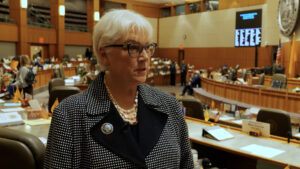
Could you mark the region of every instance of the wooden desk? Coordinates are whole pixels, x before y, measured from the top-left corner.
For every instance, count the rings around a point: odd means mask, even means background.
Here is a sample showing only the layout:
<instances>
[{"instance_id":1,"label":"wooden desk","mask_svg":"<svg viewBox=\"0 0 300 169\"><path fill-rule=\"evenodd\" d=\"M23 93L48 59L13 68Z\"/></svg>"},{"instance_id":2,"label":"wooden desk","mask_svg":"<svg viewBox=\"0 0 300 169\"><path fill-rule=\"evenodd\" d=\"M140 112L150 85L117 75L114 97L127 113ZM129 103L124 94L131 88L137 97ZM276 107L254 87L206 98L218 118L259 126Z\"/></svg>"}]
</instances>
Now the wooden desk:
<instances>
[{"instance_id":1,"label":"wooden desk","mask_svg":"<svg viewBox=\"0 0 300 169\"><path fill-rule=\"evenodd\" d=\"M228 83L215 81L215 80L204 78L202 78L201 83L202 89L208 93L213 95L222 97L226 99L232 100L250 105L261 107L270 108L280 109L289 112L300 114L300 93L291 92L288 90L279 90L267 88L263 88L245 85L230 84ZM197 90L193 90L195 91L195 95L197 98Z\"/></svg>"},{"instance_id":2,"label":"wooden desk","mask_svg":"<svg viewBox=\"0 0 300 169\"><path fill-rule=\"evenodd\" d=\"M36 88L48 85L50 81L53 76L53 69L49 69L47 70L38 70L36 77L36 83L32 86L35 88ZM64 73L66 77L72 76L76 75L75 68L76 67L68 67L64 68Z\"/></svg>"},{"instance_id":3,"label":"wooden desk","mask_svg":"<svg viewBox=\"0 0 300 169\"><path fill-rule=\"evenodd\" d=\"M285 166L290 165L290 168L295 168L300 169L300 149L299 144L288 144L282 141L272 138L258 137L260 138L250 136L245 134L238 130L227 129L234 135L233 139L218 141L208 138L202 137L202 129L206 127L210 126L208 122L204 122L204 121L186 117L186 121L188 126L189 136L190 140L194 143L211 148L212 148L227 152L227 153L245 157L249 159L248 161L255 160L261 160L265 161L281 166ZM240 148L253 144L254 144L271 148L279 149L285 151L277 156L269 158L270 157L265 157L261 155L252 154L248 152L242 150ZM238 168L249 168L246 163L232 159L232 163L238 163Z\"/></svg>"},{"instance_id":4,"label":"wooden desk","mask_svg":"<svg viewBox=\"0 0 300 169\"><path fill-rule=\"evenodd\" d=\"M287 78L286 87L286 89L291 90L291 89L295 89L296 87L300 87L300 79L294 78ZM264 79L264 86L269 87L271 86L272 80L272 76L265 76Z\"/></svg>"}]
</instances>

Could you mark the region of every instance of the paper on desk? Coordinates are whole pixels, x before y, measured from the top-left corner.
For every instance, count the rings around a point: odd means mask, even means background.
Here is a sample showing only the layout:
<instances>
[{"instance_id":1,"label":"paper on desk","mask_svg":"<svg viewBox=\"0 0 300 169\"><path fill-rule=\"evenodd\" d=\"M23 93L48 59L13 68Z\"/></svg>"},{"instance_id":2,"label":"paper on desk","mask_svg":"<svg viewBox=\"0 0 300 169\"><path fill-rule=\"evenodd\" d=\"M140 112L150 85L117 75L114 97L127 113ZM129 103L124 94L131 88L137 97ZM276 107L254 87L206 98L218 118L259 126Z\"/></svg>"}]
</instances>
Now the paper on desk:
<instances>
[{"instance_id":1,"label":"paper on desk","mask_svg":"<svg viewBox=\"0 0 300 169\"><path fill-rule=\"evenodd\" d=\"M21 106L21 103L5 103L4 106L7 107L17 106Z\"/></svg>"},{"instance_id":2,"label":"paper on desk","mask_svg":"<svg viewBox=\"0 0 300 169\"><path fill-rule=\"evenodd\" d=\"M251 144L244 147L241 147L240 149L251 153L252 154L262 156L268 158L272 158L284 152L285 152L285 151L278 149L273 148L259 145L253 144Z\"/></svg>"},{"instance_id":3,"label":"paper on desk","mask_svg":"<svg viewBox=\"0 0 300 169\"><path fill-rule=\"evenodd\" d=\"M16 108L11 108L1 109L1 111L6 112L13 112L24 111L24 109L20 107Z\"/></svg>"},{"instance_id":4,"label":"paper on desk","mask_svg":"<svg viewBox=\"0 0 300 169\"><path fill-rule=\"evenodd\" d=\"M33 120L24 120L25 124L30 125L39 125L50 124L51 122L51 120L49 119L35 119Z\"/></svg>"},{"instance_id":5,"label":"paper on desk","mask_svg":"<svg viewBox=\"0 0 300 169\"><path fill-rule=\"evenodd\" d=\"M293 136L300 137L300 133L298 133Z\"/></svg>"},{"instance_id":6,"label":"paper on desk","mask_svg":"<svg viewBox=\"0 0 300 169\"><path fill-rule=\"evenodd\" d=\"M260 109L261 108L256 107L252 107L246 110L246 112L248 112L252 114L256 114L257 115Z\"/></svg>"},{"instance_id":7,"label":"paper on desk","mask_svg":"<svg viewBox=\"0 0 300 169\"><path fill-rule=\"evenodd\" d=\"M224 115L225 116L221 116L219 120L225 121L234 120L236 118L228 116Z\"/></svg>"},{"instance_id":8,"label":"paper on desk","mask_svg":"<svg viewBox=\"0 0 300 169\"><path fill-rule=\"evenodd\" d=\"M225 130L224 128L219 127L211 130L209 130L209 134L210 134L218 140L223 140L235 137L231 134L231 133Z\"/></svg>"},{"instance_id":9,"label":"paper on desk","mask_svg":"<svg viewBox=\"0 0 300 169\"><path fill-rule=\"evenodd\" d=\"M41 107L38 101L36 100L30 100L29 103L33 111L34 110L41 110Z\"/></svg>"},{"instance_id":10,"label":"paper on desk","mask_svg":"<svg viewBox=\"0 0 300 169\"><path fill-rule=\"evenodd\" d=\"M0 98L0 103L4 103L5 101L1 99Z\"/></svg>"},{"instance_id":11,"label":"paper on desk","mask_svg":"<svg viewBox=\"0 0 300 169\"><path fill-rule=\"evenodd\" d=\"M242 125L242 121L244 120L234 120L231 122L235 123L240 124Z\"/></svg>"}]
</instances>

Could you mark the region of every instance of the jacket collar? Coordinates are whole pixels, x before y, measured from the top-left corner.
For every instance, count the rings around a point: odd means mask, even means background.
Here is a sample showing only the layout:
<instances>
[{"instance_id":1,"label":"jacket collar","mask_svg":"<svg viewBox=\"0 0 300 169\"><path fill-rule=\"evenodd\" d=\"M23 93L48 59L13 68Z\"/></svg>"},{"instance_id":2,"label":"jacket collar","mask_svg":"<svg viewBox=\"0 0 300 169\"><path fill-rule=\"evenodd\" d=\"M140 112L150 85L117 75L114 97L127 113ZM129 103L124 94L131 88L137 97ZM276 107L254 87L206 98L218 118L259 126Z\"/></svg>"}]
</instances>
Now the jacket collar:
<instances>
[{"instance_id":1,"label":"jacket collar","mask_svg":"<svg viewBox=\"0 0 300 169\"><path fill-rule=\"evenodd\" d=\"M105 86L104 81L105 72L101 72L96 78L90 85L88 89L84 92L86 96L87 100L87 114L90 115L102 115L107 112L109 112L111 102ZM146 106L157 111L164 113L161 102L160 98L158 97L151 87L145 84L142 84L138 86L138 91Z\"/></svg>"}]
</instances>

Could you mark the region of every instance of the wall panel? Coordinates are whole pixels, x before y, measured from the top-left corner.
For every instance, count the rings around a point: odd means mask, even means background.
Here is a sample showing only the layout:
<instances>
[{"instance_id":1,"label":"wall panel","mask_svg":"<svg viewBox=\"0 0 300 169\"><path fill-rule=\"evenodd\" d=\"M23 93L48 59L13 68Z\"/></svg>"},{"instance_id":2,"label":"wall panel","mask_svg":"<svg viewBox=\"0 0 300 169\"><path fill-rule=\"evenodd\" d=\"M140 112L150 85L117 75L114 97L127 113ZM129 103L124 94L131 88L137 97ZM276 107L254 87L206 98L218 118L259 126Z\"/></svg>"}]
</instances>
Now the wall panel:
<instances>
[{"instance_id":1,"label":"wall panel","mask_svg":"<svg viewBox=\"0 0 300 169\"><path fill-rule=\"evenodd\" d=\"M18 40L18 29L17 25L13 24L9 24L3 23L0 22L0 41L17 42Z\"/></svg>"},{"instance_id":2,"label":"wall panel","mask_svg":"<svg viewBox=\"0 0 300 169\"><path fill-rule=\"evenodd\" d=\"M65 43L64 41L65 45L81 45L92 46L92 33L88 32L72 32L66 31L65 34L65 39L64 37Z\"/></svg>"},{"instance_id":3,"label":"wall panel","mask_svg":"<svg viewBox=\"0 0 300 169\"><path fill-rule=\"evenodd\" d=\"M226 47L221 48L185 48L184 50L186 63L188 63L195 66L196 69L199 69L211 67L218 68L225 64L226 65L234 67L238 64L243 68L249 68L255 66L255 48L251 47L242 48ZM259 67L271 64L271 47L260 47L256 50L258 50L258 65ZM178 48L159 48L159 52L158 57L165 58L178 61Z\"/></svg>"},{"instance_id":4,"label":"wall panel","mask_svg":"<svg viewBox=\"0 0 300 169\"><path fill-rule=\"evenodd\" d=\"M54 29L49 29L33 27L28 27L27 30L27 42L30 43L39 43L40 38L43 38L44 42L42 43L47 44L55 44L56 42L56 30Z\"/></svg>"}]
</instances>

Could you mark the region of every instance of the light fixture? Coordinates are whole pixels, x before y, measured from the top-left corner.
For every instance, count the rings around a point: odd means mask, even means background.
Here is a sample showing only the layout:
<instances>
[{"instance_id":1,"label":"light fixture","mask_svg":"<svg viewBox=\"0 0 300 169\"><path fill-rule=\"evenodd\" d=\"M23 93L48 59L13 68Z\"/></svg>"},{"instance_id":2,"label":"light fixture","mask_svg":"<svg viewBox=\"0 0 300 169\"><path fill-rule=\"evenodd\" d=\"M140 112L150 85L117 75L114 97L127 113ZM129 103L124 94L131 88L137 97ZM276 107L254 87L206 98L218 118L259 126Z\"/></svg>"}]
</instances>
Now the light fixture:
<instances>
[{"instance_id":1,"label":"light fixture","mask_svg":"<svg viewBox=\"0 0 300 169\"><path fill-rule=\"evenodd\" d=\"M60 16L64 16L65 14L65 6L63 5L59 5L59 14Z\"/></svg>"},{"instance_id":2,"label":"light fixture","mask_svg":"<svg viewBox=\"0 0 300 169\"><path fill-rule=\"evenodd\" d=\"M28 4L27 0L20 0L21 6L21 8L27 8Z\"/></svg>"},{"instance_id":3,"label":"light fixture","mask_svg":"<svg viewBox=\"0 0 300 169\"><path fill-rule=\"evenodd\" d=\"M99 21L100 17L100 15L99 11L95 11L94 14L94 21Z\"/></svg>"}]
</instances>

